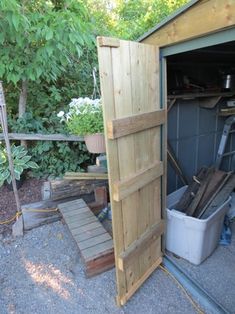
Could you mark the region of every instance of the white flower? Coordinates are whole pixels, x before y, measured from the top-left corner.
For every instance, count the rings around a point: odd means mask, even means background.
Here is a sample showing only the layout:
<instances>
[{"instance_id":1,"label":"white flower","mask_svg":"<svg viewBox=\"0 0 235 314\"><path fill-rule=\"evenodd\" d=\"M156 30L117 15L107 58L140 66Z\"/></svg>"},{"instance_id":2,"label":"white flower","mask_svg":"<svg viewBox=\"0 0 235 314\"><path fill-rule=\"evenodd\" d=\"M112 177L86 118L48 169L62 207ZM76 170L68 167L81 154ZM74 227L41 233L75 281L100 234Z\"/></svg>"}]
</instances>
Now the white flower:
<instances>
[{"instance_id":1,"label":"white flower","mask_svg":"<svg viewBox=\"0 0 235 314\"><path fill-rule=\"evenodd\" d=\"M80 98L75 98L71 99L71 101L68 106L69 108L68 112L61 111L56 115L61 118L60 122L67 121L67 122L71 119L75 116L88 114L93 113L99 113L102 108L101 103L101 99L92 99L88 97L78 97Z\"/></svg>"},{"instance_id":2,"label":"white flower","mask_svg":"<svg viewBox=\"0 0 235 314\"><path fill-rule=\"evenodd\" d=\"M62 118L64 115L65 114L64 111L60 111L57 115L57 117Z\"/></svg>"}]
</instances>

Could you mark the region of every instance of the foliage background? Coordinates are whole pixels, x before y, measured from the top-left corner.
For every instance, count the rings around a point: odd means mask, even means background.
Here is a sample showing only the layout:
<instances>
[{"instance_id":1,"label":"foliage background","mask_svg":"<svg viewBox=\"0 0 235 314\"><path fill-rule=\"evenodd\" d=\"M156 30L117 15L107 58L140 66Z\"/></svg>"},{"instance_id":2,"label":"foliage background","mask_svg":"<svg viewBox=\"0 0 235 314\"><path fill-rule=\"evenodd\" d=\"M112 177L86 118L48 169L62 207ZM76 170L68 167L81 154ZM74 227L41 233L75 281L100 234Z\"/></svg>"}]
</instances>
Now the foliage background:
<instances>
[{"instance_id":1,"label":"foliage background","mask_svg":"<svg viewBox=\"0 0 235 314\"><path fill-rule=\"evenodd\" d=\"M72 98L92 96L93 90L92 68L98 67L95 41L96 35L104 35L113 36L125 39L135 40L175 10L187 2L187 0L87 0L82 1L76 0L0 0L0 56L1 60L0 71L0 76L3 81L9 117L9 126L11 132L34 133L64 133L68 131L62 127L56 115L59 110L64 110ZM40 167L32 172L34 176L62 175L66 171L78 171L86 168L88 164L94 163L95 156L88 153L83 143L54 142L47 141L41 142L31 142L28 148L32 156L32 160L36 161ZM21 83L26 77L28 81L28 92L26 112L22 117L18 118L18 106Z\"/></svg>"}]
</instances>

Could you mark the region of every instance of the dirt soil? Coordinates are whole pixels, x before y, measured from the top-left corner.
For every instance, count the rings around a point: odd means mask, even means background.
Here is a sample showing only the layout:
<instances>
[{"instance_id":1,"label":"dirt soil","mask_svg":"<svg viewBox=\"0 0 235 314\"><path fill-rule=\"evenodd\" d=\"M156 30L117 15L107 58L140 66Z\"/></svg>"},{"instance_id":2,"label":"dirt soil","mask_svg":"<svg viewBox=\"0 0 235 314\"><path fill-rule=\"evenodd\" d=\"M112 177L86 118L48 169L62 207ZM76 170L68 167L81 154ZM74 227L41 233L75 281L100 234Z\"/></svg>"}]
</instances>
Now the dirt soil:
<instances>
[{"instance_id":1,"label":"dirt soil","mask_svg":"<svg viewBox=\"0 0 235 314\"><path fill-rule=\"evenodd\" d=\"M24 181L23 185L19 190L19 194L20 202L21 204L25 204L40 201L41 199L41 191L42 183L45 181L34 178L29 178ZM9 191L8 187L4 186L0 188L0 221L4 221L9 219L15 215L16 211L16 205L13 191ZM0 234L2 234L6 235L10 233L11 229L13 223L7 225L1 225L0 223Z\"/></svg>"}]
</instances>

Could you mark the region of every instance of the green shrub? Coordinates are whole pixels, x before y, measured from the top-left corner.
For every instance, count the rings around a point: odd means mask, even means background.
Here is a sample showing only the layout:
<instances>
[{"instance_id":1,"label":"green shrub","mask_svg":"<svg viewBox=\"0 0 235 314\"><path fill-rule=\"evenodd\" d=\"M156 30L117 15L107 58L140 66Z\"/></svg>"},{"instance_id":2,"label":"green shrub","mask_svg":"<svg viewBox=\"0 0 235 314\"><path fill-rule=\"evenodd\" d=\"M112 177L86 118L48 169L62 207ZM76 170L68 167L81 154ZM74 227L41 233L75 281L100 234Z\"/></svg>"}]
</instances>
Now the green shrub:
<instances>
[{"instance_id":1,"label":"green shrub","mask_svg":"<svg viewBox=\"0 0 235 314\"><path fill-rule=\"evenodd\" d=\"M67 171L81 171L86 169L87 165L91 164L95 162L95 156L90 154L86 149L86 145L82 142L72 142L50 141L32 141L28 143L28 151L32 156L32 160L38 164L39 168L37 169L32 169L32 175L37 177L62 176ZM49 117L36 117L31 113L26 113L23 117L16 120L14 119L9 119L9 125L12 131L20 133L39 133L43 134L68 133L63 125L62 126L59 119L54 112Z\"/></svg>"},{"instance_id":2,"label":"green shrub","mask_svg":"<svg viewBox=\"0 0 235 314\"><path fill-rule=\"evenodd\" d=\"M32 158L28 153L27 149L25 147L21 146L17 146L13 145L11 145L12 158L14 169L14 173L16 180L20 180L22 174L24 170L29 169L35 169L35 170L39 168L37 164L33 161L30 159ZM10 184L12 180L11 172L10 170L7 152L6 147L5 147L1 145L0 148L0 188L4 183L5 181Z\"/></svg>"}]
</instances>

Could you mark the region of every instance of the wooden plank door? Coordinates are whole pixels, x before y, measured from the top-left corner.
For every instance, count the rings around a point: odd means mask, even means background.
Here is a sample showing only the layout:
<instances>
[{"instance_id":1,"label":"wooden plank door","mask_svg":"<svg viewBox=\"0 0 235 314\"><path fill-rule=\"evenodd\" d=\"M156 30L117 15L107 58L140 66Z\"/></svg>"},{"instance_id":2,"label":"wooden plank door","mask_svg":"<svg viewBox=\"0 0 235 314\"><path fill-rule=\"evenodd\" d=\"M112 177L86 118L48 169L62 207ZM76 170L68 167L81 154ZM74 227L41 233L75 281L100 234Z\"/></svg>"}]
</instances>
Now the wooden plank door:
<instances>
[{"instance_id":1,"label":"wooden plank door","mask_svg":"<svg viewBox=\"0 0 235 314\"><path fill-rule=\"evenodd\" d=\"M166 147L163 136L165 132L166 113L165 109L160 109L159 84L159 49L151 45L142 44L110 38L98 37L98 44L99 66L100 71L102 98L103 103L109 178L111 198L112 216L117 284L117 304L123 305L159 265L162 261L161 242L161 236L164 230L164 224L161 213L165 191L164 184L165 168L164 159Z\"/></svg>"}]
</instances>

